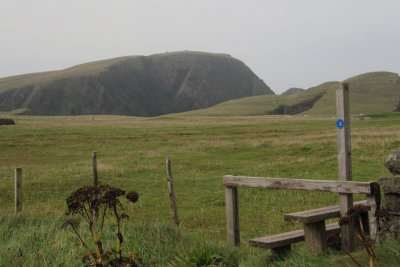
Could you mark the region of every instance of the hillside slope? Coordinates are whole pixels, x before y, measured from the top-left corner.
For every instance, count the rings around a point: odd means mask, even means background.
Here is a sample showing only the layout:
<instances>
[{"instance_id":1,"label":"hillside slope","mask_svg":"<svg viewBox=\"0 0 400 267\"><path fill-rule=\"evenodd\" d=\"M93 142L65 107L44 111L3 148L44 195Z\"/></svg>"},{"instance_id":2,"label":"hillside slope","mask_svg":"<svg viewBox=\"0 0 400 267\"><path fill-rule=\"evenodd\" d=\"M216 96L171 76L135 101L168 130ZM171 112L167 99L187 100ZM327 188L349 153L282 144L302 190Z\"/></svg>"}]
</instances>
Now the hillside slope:
<instances>
[{"instance_id":1,"label":"hillside slope","mask_svg":"<svg viewBox=\"0 0 400 267\"><path fill-rule=\"evenodd\" d=\"M299 93L304 91L304 89L300 88L291 88L287 90L284 92L280 94L282 95L291 95Z\"/></svg>"},{"instance_id":2,"label":"hillside slope","mask_svg":"<svg viewBox=\"0 0 400 267\"><path fill-rule=\"evenodd\" d=\"M206 108L230 99L267 94L273 94L272 90L261 80L242 62L228 55L186 51L147 56L135 56L118 58L79 65L65 70L30 74L4 78L0 79L0 111L30 115L64 115L107 114L145 116L155 116L170 113Z\"/></svg>"},{"instance_id":3,"label":"hillside slope","mask_svg":"<svg viewBox=\"0 0 400 267\"><path fill-rule=\"evenodd\" d=\"M327 82L298 93L289 95L269 95L246 97L241 99L228 101L207 109L186 113L189 115L210 115L214 116L233 115L293 115L297 114L312 115L336 115L336 101L335 94L340 82ZM400 78L398 74L387 72L372 72L349 78L343 81L349 83L350 97L350 112L353 114L363 114L400 111Z\"/></svg>"}]
</instances>

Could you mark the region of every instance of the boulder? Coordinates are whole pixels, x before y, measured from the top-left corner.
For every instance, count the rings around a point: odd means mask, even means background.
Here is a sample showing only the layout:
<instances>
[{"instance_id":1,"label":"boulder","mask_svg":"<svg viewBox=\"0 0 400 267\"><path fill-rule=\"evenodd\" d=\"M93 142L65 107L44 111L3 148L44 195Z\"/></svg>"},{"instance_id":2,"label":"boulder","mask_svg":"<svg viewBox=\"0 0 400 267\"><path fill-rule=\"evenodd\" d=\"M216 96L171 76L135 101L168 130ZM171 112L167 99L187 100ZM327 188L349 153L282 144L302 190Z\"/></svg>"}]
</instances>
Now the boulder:
<instances>
[{"instance_id":1,"label":"boulder","mask_svg":"<svg viewBox=\"0 0 400 267\"><path fill-rule=\"evenodd\" d=\"M400 151L397 151L390 154L384 158L384 166L394 175L400 175Z\"/></svg>"}]
</instances>

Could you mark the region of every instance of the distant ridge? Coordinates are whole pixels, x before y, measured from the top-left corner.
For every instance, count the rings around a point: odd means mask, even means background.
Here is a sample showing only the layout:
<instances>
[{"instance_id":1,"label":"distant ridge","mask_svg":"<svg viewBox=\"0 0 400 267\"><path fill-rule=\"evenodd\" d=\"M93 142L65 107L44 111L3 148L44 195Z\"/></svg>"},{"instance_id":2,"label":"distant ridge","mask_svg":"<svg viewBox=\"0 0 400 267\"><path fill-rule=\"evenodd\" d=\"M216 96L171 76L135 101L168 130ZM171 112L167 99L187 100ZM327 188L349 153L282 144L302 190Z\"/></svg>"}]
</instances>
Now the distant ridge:
<instances>
[{"instance_id":1,"label":"distant ridge","mask_svg":"<svg viewBox=\"0 0 400 267\"><path fill-rule=\"evenodd\" d=\"M304 91L304 89L300 88L291 88L287 90L280 95L291 95L299 93Z\"/></svg>"},{"instance_id":2,"label":"distant ridge","mask_svg":"<svg viewBox=\"0 0 400 267\"><path fill-rule=\"evenodd\" d=\"M30 74L8 77L0 79L0 112L14 114L37 115L65 115L108 114L142 116L156 116L166 114L206 108L225 101L244 97L275 93L242 62L226 54L217 54L201 52L184 51L144 56L129 56L81 64L64 70Z\"/></svg>"},{"instance_id":3,"label":"distant ridge","mask_svg":"<svg viewBox=\"0 0 400 267\"><path fill-rule=\"evenodd\" d=\"M294 115L298 114L309 115L327 115L334 116L336 113L336 106L335 93L340 83L335 81L333 82L327 82L300 92L295 94L254 96L235 100L231 100L203 110L188 112L187 115L203 115L218 116L235 115L239 116L250 115ZM367 114L400 111L400 78L397 73L385 72L371 72L352 77L345 80L349 85L350 89L350 110L351 114Z\"/></svg>"}]
</instances>

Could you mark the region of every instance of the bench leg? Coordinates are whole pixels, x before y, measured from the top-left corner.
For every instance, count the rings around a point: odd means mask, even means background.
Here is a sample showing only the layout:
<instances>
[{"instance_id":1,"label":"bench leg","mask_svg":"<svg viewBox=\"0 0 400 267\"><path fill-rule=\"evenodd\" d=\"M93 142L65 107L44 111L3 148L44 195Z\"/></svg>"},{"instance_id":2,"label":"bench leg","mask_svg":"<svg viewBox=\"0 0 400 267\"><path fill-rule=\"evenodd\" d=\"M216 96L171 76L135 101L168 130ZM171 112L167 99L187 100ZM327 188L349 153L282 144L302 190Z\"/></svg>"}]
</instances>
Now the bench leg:
<instances>
[{"instance_id":1,"label":"bench leg","mask_svg":"<svg viewBox=\"0 0 400 267\"><path fill-rule=\"evenodd\" d=\"M326 250L327 248L327 239L325 227L325 222L323 221L318 221L320 222L316 222L304 224L305 244L307 249L311 251L313 253L320 253Z\"/></svg>"},{"instance_id":2,"label":"bench leg","mask_svg":"<svg viewBox=\"0 0 400 267\"><path fill-rule=\"evenodd\" d=\"M270 249L269 254L273 257L277 257L281 256L287 252L291 250L291 246L290 244L285 246L284 246Z\"/></svg>"}]
</instances>

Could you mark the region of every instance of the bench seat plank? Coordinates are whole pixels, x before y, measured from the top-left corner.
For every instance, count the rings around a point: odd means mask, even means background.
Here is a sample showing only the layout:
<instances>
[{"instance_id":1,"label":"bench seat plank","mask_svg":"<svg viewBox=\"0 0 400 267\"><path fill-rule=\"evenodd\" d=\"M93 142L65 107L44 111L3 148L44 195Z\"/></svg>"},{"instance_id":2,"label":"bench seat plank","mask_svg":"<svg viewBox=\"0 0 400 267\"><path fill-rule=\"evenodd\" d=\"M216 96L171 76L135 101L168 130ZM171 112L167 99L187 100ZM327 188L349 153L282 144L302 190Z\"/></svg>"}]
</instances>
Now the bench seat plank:
<instances>
[{"instance_id":1,"label":"bench seat plank","mask_svg":"<svg viewBox=\"0 0 400 267\"><path fill-rule=\"evenodd\" d=\"M305 237L304 236L304 230L297 230L293 231L280 234L275 235L256 238L249 240L249 246L260 247L270 249L287 246L293 243L304 241ZM326 231L327 235L340 232L340 227L337 223L334 223L326 225Z\"/></svg>"},{"instance_id":2,"label":"bench seat plank","mask_svg":"<svg viewBox=\"0 0 400 267\"><path fill-rule=\"evenodd\" d=\"M249 245L251 246L267 248L271 249L274 248L281 247L289 245L293 243L304 241L304 230L296 230L294 231L288 232L275 235L256 238L249 240Z\"/></svg>"},{"instance_id":3,"label":"bench seat plank","mask_svg":"<svg viewBox=\"0 0 400 267\"><path fill-rule=\"evenodd\" d=\"M334 205L336 206L332 206L314 209L287 214L284 216L284 220L293 222L306 223L311 223L328 219L341 217L340 216L340 209L339 205ZM354 202L353 205L361 204L365 205L366 204L366 200L362 201Z\"/></svg>"}]
</instances>

